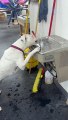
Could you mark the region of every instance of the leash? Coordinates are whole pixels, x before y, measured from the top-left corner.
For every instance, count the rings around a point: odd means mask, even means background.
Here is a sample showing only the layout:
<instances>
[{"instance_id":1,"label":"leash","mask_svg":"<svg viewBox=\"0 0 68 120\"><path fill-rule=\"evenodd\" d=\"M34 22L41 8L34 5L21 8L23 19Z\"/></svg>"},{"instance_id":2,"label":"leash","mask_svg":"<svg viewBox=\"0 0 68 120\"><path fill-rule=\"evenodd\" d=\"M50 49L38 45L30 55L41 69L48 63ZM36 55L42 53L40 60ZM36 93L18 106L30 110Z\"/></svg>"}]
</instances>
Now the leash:
<instances>
[{"instance_id":1,"label":"leash","mask_svg":"<svg viewBox=\"0 0 68 120\"><path fill-rule=\"evenodd\" d=\"M20 48L14 45L11 45L11 47L16 49L24 53L22 54L25 55L23 50Z\"/></svg>"},{"instance_id":2,"label":"leash","mask_svg":"<svg viewBox=\"0 0 68 120\"><path fill-rule=\"evenodd\" d=\"M56 4L56 0L54 0L53 3L52 11L51 16L49 28L48 34L48 38L51 34L52 27L54 14Z\"/></svg>"}]
</instances>

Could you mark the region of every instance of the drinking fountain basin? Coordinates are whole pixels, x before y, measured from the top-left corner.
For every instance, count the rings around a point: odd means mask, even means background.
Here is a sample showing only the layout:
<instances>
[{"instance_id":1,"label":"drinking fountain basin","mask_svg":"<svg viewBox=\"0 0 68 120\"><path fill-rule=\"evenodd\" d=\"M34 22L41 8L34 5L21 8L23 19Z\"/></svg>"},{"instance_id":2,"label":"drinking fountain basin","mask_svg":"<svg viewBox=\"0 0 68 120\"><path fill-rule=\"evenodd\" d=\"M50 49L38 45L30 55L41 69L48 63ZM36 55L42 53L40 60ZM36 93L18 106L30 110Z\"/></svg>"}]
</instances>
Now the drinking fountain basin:
<instances>
[{"instance_id":1,"label":"drinking fountain basin","mask_svg":"<svg viewBox=\"0 0 68 120\"><path fill-rule=\"evenodd\" d=\"M58 36L54 35L53 35L48 38L45 37L38 40L38 42L36 46L38 45L41 49L39 53L35 54L35 56L34 56L38 61L42 63L52 61L54 61L54 56L55 54L63 51L68 49L68 41Z\"/></svg>"}]
</instances>

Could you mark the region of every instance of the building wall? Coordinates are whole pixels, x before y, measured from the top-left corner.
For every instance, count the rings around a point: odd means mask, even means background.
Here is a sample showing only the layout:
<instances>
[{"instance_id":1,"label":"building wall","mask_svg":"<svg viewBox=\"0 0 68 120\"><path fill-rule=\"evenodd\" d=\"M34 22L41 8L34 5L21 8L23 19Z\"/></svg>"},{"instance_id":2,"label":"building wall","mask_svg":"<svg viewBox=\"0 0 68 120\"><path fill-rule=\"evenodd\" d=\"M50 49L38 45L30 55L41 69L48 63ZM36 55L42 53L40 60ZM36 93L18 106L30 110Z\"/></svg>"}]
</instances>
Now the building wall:
<instances>
[{"instance_id":1,"label":"building wall","mask_svg":"<svg viewBox=\"0 0 68 120\"><path fill-rule=\"evenodd\" d=\"M55 34L60 36L68 40L68 0L57 0L57 5L56 18L55 32Z\"/></svg>"},{"instance_id":2,"label":"building wall","mask_svg":"<svg viewBox=\"0 0 68 120\"><path fill-rule=\"evenodd\" d=\"M53 35L54 34L62 37L66 39L68 39L68 0L56 0L57 2L54 16L52 30L51 34ZM52 10L53 0L48 0L48 17L47 22L42 22L38 24L38 29L37 34L39 37L48 36L49 27L51 14ZM36 24L37 14L38 8L38 4L35 4L31 3L30 6L30 26L31 30L34 30L35 31Z\"/></svg>"},{"instance_id":3,"label":"building wall","mask_svg":"<svg viewBox=\"0 0 68 120\"><path fill-rule=\"evenodd\" d=\"M52 10L53 0L48 0L48 13L47 22L43 21L44 22L38 23L38 25L37 36L41 37L48 36L49 27L51 14ZM32 32L32 30L35 31L36 25L37 16L38 10L38 4L36 3L32 3L31 1L30 8L30 28ZM52 30L52 34L55 34L55 15L54 18Z\"/></svg>"}]
</instances>

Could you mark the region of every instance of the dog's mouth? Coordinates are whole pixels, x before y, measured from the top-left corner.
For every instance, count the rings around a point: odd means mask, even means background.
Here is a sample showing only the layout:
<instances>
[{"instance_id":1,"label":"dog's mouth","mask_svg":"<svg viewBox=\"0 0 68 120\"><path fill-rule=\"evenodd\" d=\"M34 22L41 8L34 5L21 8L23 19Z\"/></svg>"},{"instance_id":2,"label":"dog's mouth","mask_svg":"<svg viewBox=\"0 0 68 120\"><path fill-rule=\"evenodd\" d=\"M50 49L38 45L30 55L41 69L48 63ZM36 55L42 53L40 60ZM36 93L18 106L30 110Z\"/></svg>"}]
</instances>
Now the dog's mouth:
<instances>
[{"instance_id":1,"label":"dog's mouth","mask_svg":"<svg viewBox=\"0 0 68 120\"><path fill-rule=\"evenodd\" d=\"M35 43L39 42L37 41L36 39Z\"/></svg>"},{"instance_id":2,"label":"dog's mouth","mask_svg":"<svg viewBox=\"0 0 68 120\"><path fill-rule=\"evenodd\" d=\"M33 45L30 47L30 49L31 51L38 47L41 47L37 44Z\"/></svg>"}]
</instances>

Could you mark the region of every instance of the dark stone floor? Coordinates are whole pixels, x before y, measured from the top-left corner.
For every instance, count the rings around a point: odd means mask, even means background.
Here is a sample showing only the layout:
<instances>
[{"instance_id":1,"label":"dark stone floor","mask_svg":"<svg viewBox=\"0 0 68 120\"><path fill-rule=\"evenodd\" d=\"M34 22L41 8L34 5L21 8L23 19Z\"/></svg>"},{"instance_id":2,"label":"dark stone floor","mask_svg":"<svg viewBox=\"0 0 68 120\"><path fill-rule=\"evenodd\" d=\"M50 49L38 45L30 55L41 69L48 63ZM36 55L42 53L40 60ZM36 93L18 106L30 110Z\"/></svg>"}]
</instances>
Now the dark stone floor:
<instances>
[{"instance_id":1,"label":"dark stone floor","mask_svg":"<svg viewBox=\"0 0 68 120\"><path fill-rule=\"evenodd\" d=\"M0 96L0 107L1 105L3 110L0 113L0 120L68 120L68 106L66 106L65 102L65 98L56 86L55 84L49 85L45 85L44 82L42 82L42 84L40 88L40 90L37 94L33 95L32 92L32 88L37 72L37 70L32 71L30 75L28 71L23 71L19 70L16 74L6 78L0 83L0 89L2 89L2 94ZM1 57L5 49L9 47L14 41L19 38L19 26L12 26L12 24L9 28L6 23L4 23L0 22L0 57ZM45 80L41 80L43 81Z\"/></svg>"}]
</instances>

